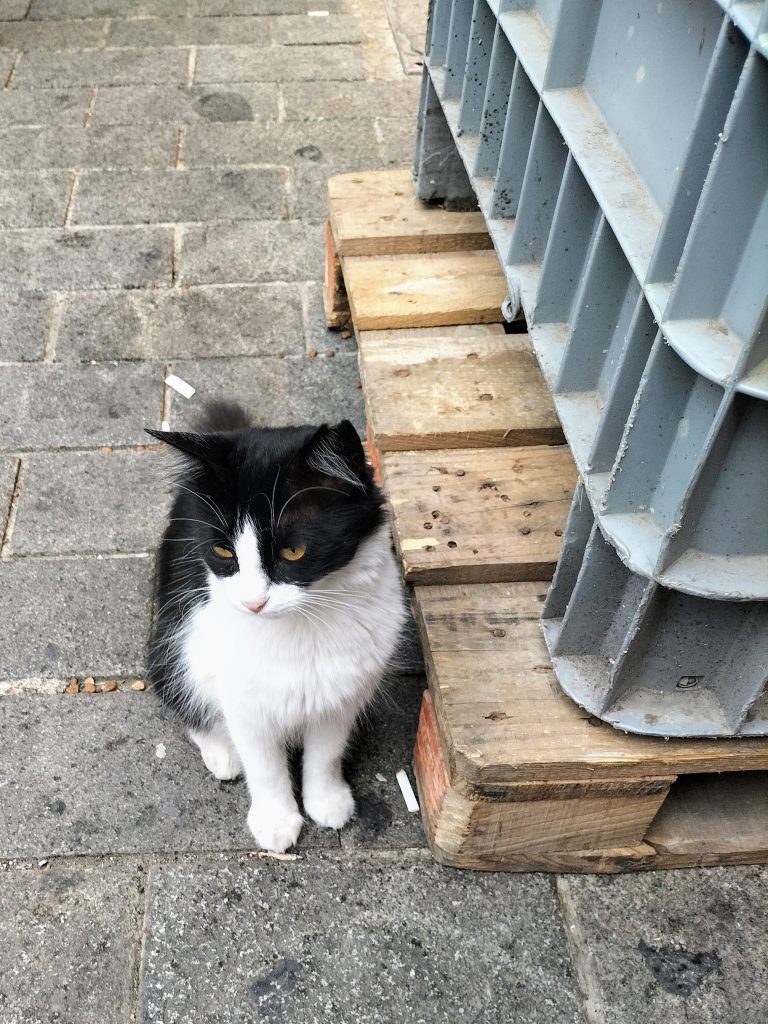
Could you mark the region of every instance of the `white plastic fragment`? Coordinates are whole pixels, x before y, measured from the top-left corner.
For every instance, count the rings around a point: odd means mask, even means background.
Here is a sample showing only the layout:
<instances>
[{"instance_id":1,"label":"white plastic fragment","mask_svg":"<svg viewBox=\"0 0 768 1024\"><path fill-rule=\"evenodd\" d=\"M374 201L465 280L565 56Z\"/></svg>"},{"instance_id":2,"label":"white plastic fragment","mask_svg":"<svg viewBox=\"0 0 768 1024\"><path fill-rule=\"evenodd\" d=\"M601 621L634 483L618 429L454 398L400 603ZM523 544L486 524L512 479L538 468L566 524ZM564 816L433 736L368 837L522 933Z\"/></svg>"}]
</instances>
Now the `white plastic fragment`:
<instances>
[{"instance_id":1,"label":"white plastic fragment","mask_svg":"<svg viewBox=\"0 0 768 1024\"><path fill-rule=\"evenodd\" d=\"M161 423L161 431L165 432L169 432L170 430L170 425L168 421L166 420L162 420Z\"/></svg>"},{"instance_id":2,"label":"white plastic fragment","mask_svg":"<svg viewBox=\"0 0 768 1024\"><path fill-rule=\"evenodd\" d=\"M176 375L172 374L165 378L165 383L174 390L189 400L195 393L196 389Z\"/></svg>"},{"instance_id":3,"label":"white plastic fragment","mask_svg":"<svg viewBox=\"0 0 768 1024\"><path fill-rule=\"evenodd\" d=\"M407 810L412 813L419 811L419 805L411 784L405 770L401 769L396 773L396 778L401 790Z\"/></svg>"},{"instance_id":4,"label":"white plastic fragment","mask_svg":"<svg viewBox=\"0 0 768 1024\"><path fill-rule=\"evenodd\" d=\"M162 743L158 743L155 751L157 758L161 759L165 758L166 754L166 746Z\"/></svg>"},{"instance_id":5,"label":"white plastic fragment","mask_svg":"<svg viewBox=\"0 0 768 1024\"><path fill-rule=\"evenodd\" d=\"M378 781L382 783L386 783L387 780L385 776L380 773L375 773L375 777Z\"/></svg>"},{"instance_id":6,"label":"white plastic fragment","mask_svg":"<svg viewBox=\"0 0 768 1024\"><path fill-rule=\"evenodd\" d=\"M41 868L45 867L48 863L48 859L43 859L38 861L38 867Z\"/></svg>"}]
</instances>

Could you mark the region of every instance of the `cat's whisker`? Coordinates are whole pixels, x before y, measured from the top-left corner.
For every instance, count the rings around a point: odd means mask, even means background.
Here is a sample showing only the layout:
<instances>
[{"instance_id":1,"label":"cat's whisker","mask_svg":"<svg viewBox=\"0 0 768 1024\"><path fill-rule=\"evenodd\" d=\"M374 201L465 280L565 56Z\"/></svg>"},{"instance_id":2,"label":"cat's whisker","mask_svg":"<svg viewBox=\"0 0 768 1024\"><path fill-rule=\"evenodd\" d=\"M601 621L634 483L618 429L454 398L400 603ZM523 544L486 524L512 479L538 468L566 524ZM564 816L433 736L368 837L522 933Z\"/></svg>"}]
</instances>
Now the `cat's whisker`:
<instances>
[{"instance_id":1,"label":"cat's whisker","mask_svg":"<svg viewBox=\"0 0 768 1024\"><path fill-rule=\"evenodd\" d=\"M345 497L350 497L347 493L339 489L326 486L317 485L301 489L289 497L284 504L278 517L276 526L273 532L274 534L279 528L283 513L287 507L294 499L307 492L317 490L321 490L333 492L341 494Z\"/></svg>"},{"instance_id":2,"label":"cat's whisker","mask_svg":"<svg viewBox=\"0 0 768 1024\"><path fill-rule=\"evenodd\" d=\"M198 492L179 483L176 484L178 488L196 497L205 503L218 518L224 528L225 532L229 529L228 525L220 509L216 506L214 502Z\"/></svg>"}]
</instances>

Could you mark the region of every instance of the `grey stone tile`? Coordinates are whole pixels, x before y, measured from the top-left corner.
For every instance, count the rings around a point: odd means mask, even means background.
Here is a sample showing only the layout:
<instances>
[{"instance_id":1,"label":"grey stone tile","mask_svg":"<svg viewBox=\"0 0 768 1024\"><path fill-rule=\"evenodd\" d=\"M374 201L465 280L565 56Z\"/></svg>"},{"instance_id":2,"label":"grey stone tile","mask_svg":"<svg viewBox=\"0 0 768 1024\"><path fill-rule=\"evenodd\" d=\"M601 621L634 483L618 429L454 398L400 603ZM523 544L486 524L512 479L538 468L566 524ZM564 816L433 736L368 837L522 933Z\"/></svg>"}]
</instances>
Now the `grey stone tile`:
<instances>
[{"instance_id":1,"label":"grey stone tile","mask_svg":"<svg viewBox=\"0 0 768 1024\"><path fill-rule=\"evenodd\" d=\"M175 161L176 135L174 127L157 125L152 127L109 126L97 128L69 127L11 128L0 133L0 168L8 170L64 168L73 169L93 168L170 167Z\"/></svg>"},{"instance_id":2,"label":"grey stone tile","mask_svg":"<svg viewBox=\"0 0 768 1024\"><path fill-rule=\"evenodd\" d=\"M188 0L189 15L225 16L229 15L240 16L247 15L300 14L306 16L307 9L312 9L307 0ZM322 0L322 9L332 11L339 10L342 5L342 0Z\"/></svg>"},{"instance_id":3,"label":"grey stone tile","mask_svg":"<svg viewBox=\"0 0 768 1024\"><path fill-rule=\"evenodd\" d=\"M235 122L260 120L278 117L278 88L276 83L240 83L235 85L209 85L190 88L182 87L124 86L100 90L97 95L92 116L92 125L155 123ZM2 95L0 95L0 113L2 113ZM27 95L42 95L36 92Z\"/></svg>"},{"instance_id":4,"label":"grey stone tile","mask_svg":"<svg viewBox=\"0 0 768 1024\"><path fill-rule=\"evenodd\" d=\"M364 429L364 415L362 393L353 386L359 378L356 360L342 355L332 359L319 357L315 359L289 357L285 359L252 358L232 360L212 359L196 362L180 361L173 363L173 372L197 388L197 394L189 401L172 393L170 422L173 429L183 429L193 424L201 399L227 396L240 402L252 412L257 425L275 426L336 422L344 418L349 418L363 435Z\"/></svg>"},{"instance_id":5,"label":"grey stone tile","mask_svg":"<svg viewBox=\"0 0 768 1024\"><path fill-rule=\"evenodd\" d=\"M582 1021L550 881L546 877L451 872L432 864L315 858L293 863L164 866L152 869L148 937L144 948L142 1023L179 1024L190 1020L238 1024L259 1020L306 1024L332 1019L339 1024L476 1021L492 1024L577 1024Z\"/></svg>"},{"instance_id":6,"label":"grey stone tile","mask_svg":"<svg viewBox=\"0 0 768 1024\"><path fill-rule=\"evenodd\" d=\"M144 649L149 630L152 558L90 558L80 559L18 559L0 563L0 680L36 677L61 678L72 676L130 676L143 673ZM14 828L0 831L0 846L19 841L18 830L26 817L21 817ZM59 719L60 744L69 757L76 744ZM16 811L24 811L17 801L19 792L15 786L3 796ZM10 753L11 737L3 726L3 759ZM9 849L0 856L26 855L19 846L13 854ZM16 777L21 789L26 771ZM0 701L0 714L4 713L5 698Z\"/></svg>"},{"instance_id":7,"label":"grey stone tile","mask_svg":"<svg viewBox=\"0 0 768 1024\"><path fill-rule=\"evenodd\" d=\"M2 456L0 460L0 537L2 537L10 507L18 466L18 460L12 457Z\"/></svg>"},{"instance_id":8,"label":"grey stone tile","mask_svg":"<svg viewBox=\"0 0 768 1024\"><path fill-rule=\"evenodd\" d=\"M20 20L25 18L30 5L30 0L0 0L0 20Z\"/></svg>"},{"instance_id":9,"label":"grey stone tile","mask_svg":"<svg viewBox=\"0 0 768 1024\"><path fill-rule=\"evenodd\" d=\"M80 178L71 216L71 223L84 225L107 224L193 222L221 220L273 220L287 215L286 171L281 168L233 168L229 169L180 170L124 172L116 171L83 173Z\"/></svg>"},{"instance_id":10,"label":"grey stone tile","mask_svg":"<svg viewBox=\"0 0 768 1024\"><path fill-rule=\"evenodd\" d=\"M186 130L183 148L184 165L214 167L228 163L240 164L248 163L280 164L312 169L326 175L343 171L368 169L379 163L380 159L372 122L357 122L352 133L348 124L343 122L293 123L192 125Z\"/></svg>"},{"instance_id":11,"label":"grey stone tile","mask_svg":"<svg viewBox=\"0 0 768 1024\"><path fill-rule=\"evenodd\" d=\"M150 47L200 45L244 44L267 46L271 43L270 20L263 17L201 17L157 18L134 20L115 20L111 23L106 46L111 47Z\"/></svg>"},{"instance_id":12,"label":"grey stone tile","mask_svg":"<svg viewBox=\"0 0 768 1024\"><path fill-rule=\"evenodd\" d=\"M56 289L67 290L132 287L136 288L169 285L171 279L172 229L153 227L67 230L58 231L38 230L0 231L0 290L23 289Z\"/></svg>"},{"instance_id":13,"label":"grey stone tile","mask_svg":"<svg viewBox=\"0 0 768 1024\"><path fill-rule=\"evenodd\" d=\"M104 23L98 20L86 21L60 21L55 24L27 21L0 23L0 47L12 47L20 51L40 49L47 50L59 50L89 48L98 46L103 35Z\"/></svg>"},{"instance_id":14,"label":"grey stone tile","mask_svg":"<svg viewBox=\"0 0 768 1024\"><path fill-rule=\"evenodd\" d=\"M175 14L185 14L187 10L187 0L35 0L30 13L30 18L34 20L57 20L79 18L116 17L120 18L169 16Z\"/></svg>"},{"instance_id":15,"label":"grey stone tile","mask_svg":"<svg viewBox=\"0 0 768 1024\"><path fill-rule=\"evenodd\" d=\"M393 676L385 682L353 742L346 760L345 774L353 790L357 806L357 815L341 832L342 846L386 849L424 847L426 843L420 814L408 812L395 776L400 769L406 769L413 784L412 762L421 698L427 683L423 677Z\"/></svg>"},{"instance_id":16,"label":"grey stone tile","mask_svg":"<svg viewBox=\"0 0 768 1024\"><path fill-rule=\"evenodd\" d=\"M155 451L105 451L99 452L56 452L24 456L19 499L10 549L12 555L150 551L160 540L169 503L170 483L164 482Z\"/></svg>"},{"instance_id":17,"label":"grey stone tile","mask_svg":"<svg viewBox=\"0 0 768 1024\"><path fill-rule=\"evenodd\" d=\"M77 52L75 60L73 51L47 52L32 52L24 55L14 75L14 88L57 88L82 85L101 86L132 84L138 82L145 84L181 84L187 80L188 52L183 49L134 49L90 50Z\"/></svg>"},{"instance_id":18,"label":"grey stone tile","mask_svg":"<svg viewBox=\"0 0 768 1024\"><path fill-rule=\"evenodd\" d=\"M300 293L297 285L270 284L266 285L111 292L78 293L67 297L64 302L56 347L56 360L77 360L199 358L250 355L300 354L304 351Z\"/></svg>"},{"instance_id":19,"label":"grey stone tile","mask_svg":"<svg viewBox=\"0 0 768 1024\"><path fill-rule=\"evenodd\" d=\"M129 1019L132 1000L132 975L138 955L142 901L140 876L112 863L99 868L71 869L57 865L50 870L10 870L0 874L0 917L4 922L4 935L0 950L0 1015L7 1024L48 1024L52 1022L94 1024Z\"/></svg>"},{"instance_id":20,"label":"grey stone tile","mask_svg":"<svg viewBox=\"0 0 768 1024\"><path fill-rule=\"evenodd\" d=\"M53 125L60 127L82 127L92 94L92 90L80 89L61 91L8 89L0 92L0 123L3 127Z\"/></svg>"},{"instance_id":21,"label":"grey stone tile","mask_svg":"<svg viewBox=\"0 0 768 1024\"><path fill-rule=\"evenodd\" d=\"M9 823L0 832L0 856L34 858L61 855L253 849L255 844L246 824L249 801L244 781L221 783L210 774L181 726L165 713L150 692L127 692L27 698L5 697L0 701L0 773L7 781L3 807ZM305 826L298 845L338 847L338 832ZM127 620L127 608L119 613Z\"/></svg>"},{"instance_id":22,"label":"grey stone tile","mask_svg":"<svg viewBox=\"0 0 768 1024\"><path fill-rule=\"evenodd\" d=\"M390 118L380 118L376 124L377 132L381 140L381 156L382 166L393 167L411 167L413 163L416 142L417 120L417 108L414 109L410 117Z\"/></svg>"},{"instance_id":23,"label":"grey stone tile","mask_svg":"<svg viewBox=\"0 0 768 1024\"><path fill-rule=\"evenodd\" d=\"M400 81L332 82L284 82L280 87L284 99L285 115L288 120L334 120L369 119L374 115L384 117L411 117L415 125L418 108L419 83L409 78ZM355 131L347 125L346 132Z\"/></svg>"},{"instance_id":24,"label":"grey stone tile","mask_svg":"<svg viewBox=\"0 0 768 1024\"><path fill-rule=\"evenodd\" d=\"M357 355L357 346L354 333L350 333L349 338L342 338L340 330L329 330L326 326L323 302L323 290L321 285L315 282L306 285L307 319L307 350L322 353L331 350L338 353Z\"/></svg>"},{"instance_id":25,"label":"grey stone tile","mask_svg":"<svg viewBox=\"0 0 768 1024\"><path fill-rule=\"evenodd\" d=\"M567 881L585 941L585 952L610 1024L634 1024L638 1021L662 1020L670 1024L721 1024L725 1021L737 1021L741 1024L762 1024L768 1017L768 873L764 867L733 867L694 871L657 872L642 875L574 877Z\"/></svg>"},{"instance_id":26,"label":"grey stone tile","mask_svg":"<svg viewBox=\"0 0 768 1024\"><path fill-rule=\"evenodd\" d=\"M0 450L10 451L55 448L92 448L104 446L130 446L146 443L143 427L155 426L160 422L164 372L161 364L70 365L32 364L21 366L0 366Z\"/></svg>"},{"instance_id":27,"label":"grey stone tile","mask_svg":"<svg viewBox=\"0 0 768 1024\"><path fill-rule=\"evenodd\" d=\"M56 227L63 223L70 186L70 175L64 172L47 175L35 174L0 174L0 227Z\"/></svg>"},{"instance_id":28,"label":"grey stone tile","mask_svg":"<svg viewBox=\"0 0 768 1024\"><path fill-rule=\"evenodd\" d=\"M290 45L305 45L352 44L362 42L363 36L358 20L353 16L341 14L324 17L309 17L304 13L296 15L284 15L276 17L273 22L274 41L279 44Z\"/></svg>"},{"instance_id":29,"label":"grey stone tile","mask_svg":"<svg viewBox=\"0 0 768 1024\"><path fill-rule=\"evenodd\" d=\"M298 46L254 49L248 46L226 46L202 49L198 52L195 70L195 83L213 82L317 80L353 80L366 78L360 47L350 45L338 45L333 47Z\"/></svg>"},{"instance_id":30,"label":"grey stone tile","mask_svg":"<svg viewBox=\"0 0 768 1024\"><path fill-rule=\"evenodd\" d=\"M294 221L221 224L183 229L179 263L181 280L184 284L322 280L324 256L324 229L322 225Z\"/></svg>"},{"instance_id":31,"label":"grey stone tile","mask_svg":"<svg viewBox=\"0 0 768 1024\"><path fill-rule=\"evenodd\" d=\"M9 294L0 292L0 361L34 361L42 357L50 311L51 302L49 297L42 293Z\"/></svg>"}]
</instances>

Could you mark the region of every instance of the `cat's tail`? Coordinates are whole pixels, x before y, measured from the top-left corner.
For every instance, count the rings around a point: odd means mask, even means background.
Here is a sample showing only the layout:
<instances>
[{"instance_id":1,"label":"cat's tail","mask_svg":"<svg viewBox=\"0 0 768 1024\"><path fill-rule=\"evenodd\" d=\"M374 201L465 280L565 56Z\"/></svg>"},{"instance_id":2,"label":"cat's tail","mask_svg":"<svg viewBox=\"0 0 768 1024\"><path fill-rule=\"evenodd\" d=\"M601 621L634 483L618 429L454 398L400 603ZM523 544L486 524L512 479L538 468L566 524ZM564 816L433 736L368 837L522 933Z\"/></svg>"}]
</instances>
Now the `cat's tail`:
<instances>
[{"instance_id":1,"label":"cat's tail","mask_svg":"<svg viewBox=\"0 0 768 1024\"><path fill-rule=\"evenodd\" d=\"M196 429L201 432L222 432L249 428L252 424L249 414L236 402L225 399L217 399L206 402L203 411L196 423Z\"/></svg>"}]
</instances>

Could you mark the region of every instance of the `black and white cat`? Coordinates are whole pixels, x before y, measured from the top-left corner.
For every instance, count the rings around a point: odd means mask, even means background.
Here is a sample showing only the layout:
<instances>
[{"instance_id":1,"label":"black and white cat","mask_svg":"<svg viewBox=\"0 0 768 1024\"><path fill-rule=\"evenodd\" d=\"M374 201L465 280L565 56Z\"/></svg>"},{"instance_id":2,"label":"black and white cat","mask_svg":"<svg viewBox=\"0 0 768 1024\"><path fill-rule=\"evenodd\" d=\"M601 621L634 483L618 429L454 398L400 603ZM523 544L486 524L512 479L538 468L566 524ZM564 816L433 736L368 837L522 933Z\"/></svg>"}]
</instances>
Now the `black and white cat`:
<instances>
[{"instance_id":1,"label":"black and white cat","mask_svg":"<svg viewBox=\"0 0 768 1024\"><path fill-rule=\"evenodd\" d=\"M209 406L199 432L148 432L181 454L175 499L159 552L158 611L150 648L150 680L164 702L183 720L208 769L219 779L232 779L244 770L251 799L248 824L260 847L281 852L297 841L303 821L294 797L287 759L287 744L303 743L303 802L306 813L319 825L338 829L354 814L354 798L342 775L342 756L355 721L373 695L395 648L405 619L404 598L380 491L374 483L357 432L347 420L335 426L255 429L242 409L227 402Z\"/></svg>"}]
</instances>

